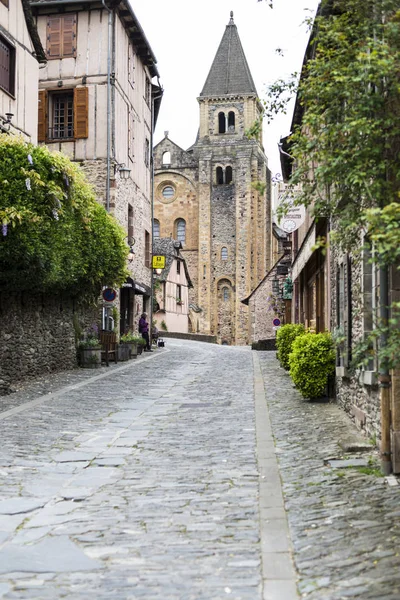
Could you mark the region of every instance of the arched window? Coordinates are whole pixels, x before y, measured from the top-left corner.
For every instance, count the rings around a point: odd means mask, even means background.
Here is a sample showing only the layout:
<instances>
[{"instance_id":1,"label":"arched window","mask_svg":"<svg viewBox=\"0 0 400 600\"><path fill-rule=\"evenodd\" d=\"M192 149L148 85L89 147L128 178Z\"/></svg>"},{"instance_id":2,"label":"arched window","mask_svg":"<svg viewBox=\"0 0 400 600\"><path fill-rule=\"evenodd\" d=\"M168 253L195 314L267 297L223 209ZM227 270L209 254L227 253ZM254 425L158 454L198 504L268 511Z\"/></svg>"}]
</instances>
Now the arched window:
<instances>
[{"instance_id":1,"label":"arched window","mask_svg":"<svg viewBox=\"0 0 400 600\"><path fill-rule=\"evenodd\" d=\"M222 247L221 250L221 260L227 260L228 258L228 251L227 247Z\"/></svg>"},{"instance_id":2,"label":"arched window","mask_svg":"<svg viewBox=\"0 0 400 600\"><path fill-rule=\"evenodd\" d=\"M160 237L160 222L156 219L155 218L153 225L153 233L154 239L159 239Z\"/></svg>"},{"instance_id":3,"label":"arched window","mask_svg":"<svg viewBox=\"0 0 400 600\"><path fill-rule=\"evenodd\" d=\"M170 165L171 161L171 155L170 151L167 151L163 153L162 158L162 163L165 167L166 166Z\"/></svg>"},{"instance_id":4,"label":"arched window","mask_svg":"<svg viewBox=\"0 0 400 600\"><path fill-rule=\"evenodd\" d=\"M224 112L220 112L218 115L218 132L221 133L225 133L226 131L226 119L225 114Z\"/></svg>"},{"instance_id":5,"label":"arched window","mask_svg":"<svg viewBox=\"0 0 400 600\"><path fill-rule=\"evenodd\" d=\"M224 176L222 167L217 167L216 170L216 182L218 185L222 185L224 182Z\"/></svg>"},{"instance_id":6,"label":"arched window","mask_svg":"<svg viewBox=\"0 0 400 600\"><path fill-rule=\"evenodd\" d=\"M186 237L186 223L184 219L178 219L176 222L176 237L177 241L181 241L179 242L185 243Z\"/></svg>"},{"instance_id":7,"label":"arched window","mask_svg":"<svg viewBox=\"0 0 400 600\"><path fill-rule=\"evenodd\" d=\"M223 296L223 301L225 302L229 301L229 289L228 287L224 287L222 290Z\"/></svg>"},{"instance_id":8,"label":"arched window","mask_svg":"<svg viewBox=\"0 0 400 600\"><path fill-rule=\"evenodd\" d=\"M232 111L231 110L228 114L228 131L230 132L234 132L235 130L235 113Z\"/></svg>"},{"instance_id":9,"label":"arched window","mask_svg":"<svg viewBox=\"0 0 400 600\"><path fill-rule=\"evenodd\" d=\"M233 174L231 165L226 167L225 176L225 182L226 184L230 184L232 181Z\"/></svg>"}]
</instances>

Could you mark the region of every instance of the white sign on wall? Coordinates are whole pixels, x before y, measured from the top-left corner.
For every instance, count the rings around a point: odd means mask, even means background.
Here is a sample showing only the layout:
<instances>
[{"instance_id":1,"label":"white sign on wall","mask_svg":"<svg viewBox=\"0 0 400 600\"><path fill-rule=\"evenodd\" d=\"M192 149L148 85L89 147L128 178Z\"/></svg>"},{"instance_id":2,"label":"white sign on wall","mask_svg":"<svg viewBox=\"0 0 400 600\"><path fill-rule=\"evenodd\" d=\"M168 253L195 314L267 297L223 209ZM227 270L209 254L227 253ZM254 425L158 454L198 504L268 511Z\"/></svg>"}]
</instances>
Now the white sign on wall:
<instances>
[{"instance_id":1,"label":"white sign on wall","mask_svg":"<svg viewBox=\"0 0 400 600\"><path fill-rule=\"evenodd\" d=\"M280 218L276 217L278 226L287 233L291 233L297 230L304 223L306 211L303 205L294 206L295 196L288 192L284 192L279 195L279 204L284 203L288 208L286 214Z\"/></svg>"}]
</instances>

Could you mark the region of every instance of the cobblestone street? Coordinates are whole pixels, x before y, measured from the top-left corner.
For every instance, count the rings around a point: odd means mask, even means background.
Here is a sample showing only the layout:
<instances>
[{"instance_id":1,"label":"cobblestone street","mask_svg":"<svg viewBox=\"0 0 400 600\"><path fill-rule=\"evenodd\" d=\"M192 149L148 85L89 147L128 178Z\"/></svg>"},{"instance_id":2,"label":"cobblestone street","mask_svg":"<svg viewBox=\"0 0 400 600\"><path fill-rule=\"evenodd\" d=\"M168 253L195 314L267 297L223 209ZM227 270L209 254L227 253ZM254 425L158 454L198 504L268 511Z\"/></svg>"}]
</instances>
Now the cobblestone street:
<instances>
[{"instance_id":1,"label":"cobblestone street","mask_svg":"<svg viewBox=\"0 0 400 600\"><path fill-rule=\"evenodd\" d=\"M252 353L250 349L168 339L167 347L137 360L94 371L82 370L52 375L0 399L0 599L72 599L221 600L296 600L296 578L301 596L314 600L336 600L347 598L398 600L400 596L400 486L391 487L372 468L331 468L329 460L346 456L337 441L355 434L351 424L335 405L303 402L272 353ZM374 460L372 449L361 455ZM291 549L298 574L293 568Z\"/></svg>"}]
</instances>

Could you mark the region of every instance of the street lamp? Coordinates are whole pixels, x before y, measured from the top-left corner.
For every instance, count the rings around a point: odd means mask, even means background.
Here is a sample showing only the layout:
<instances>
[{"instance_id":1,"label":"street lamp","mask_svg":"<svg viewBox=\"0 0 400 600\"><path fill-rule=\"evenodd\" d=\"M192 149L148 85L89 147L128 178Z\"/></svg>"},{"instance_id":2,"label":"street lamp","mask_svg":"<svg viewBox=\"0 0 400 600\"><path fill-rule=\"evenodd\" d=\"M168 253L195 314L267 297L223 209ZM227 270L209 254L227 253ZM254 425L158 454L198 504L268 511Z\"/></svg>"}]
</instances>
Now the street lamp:
<instances>
[{"instance_id":1,"label":"street lamp","mask_svg":"<svg viewBox=\"0 0 400 600\"><path fill-rule=\"evenodd\" d=\"M116 164L115 167L115 174L119 173L121 179L126 180L131 177L130 176L131 169L127 168L125 164L121 163L122 164Z\"/></svg>"},{"instance_id":2,"label":"street lamp","mask_svg":"<svg viewBox=\"0 0 400 600\"><path fill-rule=\"evenodd\" d=\"M133 247L135 244L135 238L131 238L130 242L129 239L130 238L126 238L128 241L129 250L128 257L127 257L129 262L132 262L134 258L135 254Z\"/></svg>"}]
</instances>

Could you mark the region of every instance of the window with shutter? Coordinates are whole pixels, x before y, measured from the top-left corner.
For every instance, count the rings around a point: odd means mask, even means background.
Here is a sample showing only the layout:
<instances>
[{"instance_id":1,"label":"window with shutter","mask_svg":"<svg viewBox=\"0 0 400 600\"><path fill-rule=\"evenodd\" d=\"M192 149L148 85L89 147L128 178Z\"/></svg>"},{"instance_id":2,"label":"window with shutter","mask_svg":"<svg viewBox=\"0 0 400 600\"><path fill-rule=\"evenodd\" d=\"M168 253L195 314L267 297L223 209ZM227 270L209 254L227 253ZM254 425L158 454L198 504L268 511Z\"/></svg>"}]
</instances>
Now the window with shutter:
<instances>
[{"instance_id":1,"label":"window with shutter","mask_svg":"<svg viewBox=\"0 0 400 600\"><path fill-rule=\"evenodd\" d=\"M76 35L77 19L76 14L63 14L65 15L49 16L47 22L47 57L50 59L59 58L76 57Z\"/></svg>"},{"instance_id":2,"label":"window with shutter","mask_svg":"<svg viewBox=\"0 0 400 600\"><path fill-rule=\"evenodd\" d=\"M135 125L134 114L133 110L128 108L128 155L131 160L133 160L134 154L134 127Z\"/></svg>"},{"instance_id":3,"label":"window with shutter","mask_svg":"<svg viewBox=\"0 0 400 600\"><path fill-rule=\"evenodd\" d=\"M15 48L8 43L6 39L0 36L0 88L12 95L15 93Z\"/></svg>"},{"instance_id":4,"label":"window with shutter","mask_svg":"<svg viewBox=\"0 0 400 600\"><path fill-rule=\"evenodd\" d=\"M133 89L134 85L135 67L134 60L135 55L133 49L133 48L129 43L128 52L128 80Z\"/></svg>"},{"instance_id":5,"label":"window with shutter","mask_svg":"<svg viewBox=\"0 0 400 600\"><path fill-rule=\"evenodd\" d=\"M80 87L75 89L74 94L74 137L78 139L81 138L88 138L88 87Z\"/></svg>"},{"instance_id":6,"label":"window with shutter","mask_svg":"<svg viewBox=\"0 0 400 600\"><path fill-rule=\"evenodd\" d=\"M48 100L47 97L47 93L44 89L39 91L38 116L38 142L42 142L46 141L47 119L47 104Z\"/></svg>"}]
</instances>

